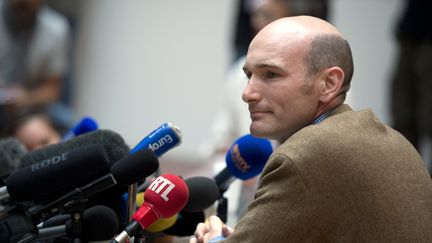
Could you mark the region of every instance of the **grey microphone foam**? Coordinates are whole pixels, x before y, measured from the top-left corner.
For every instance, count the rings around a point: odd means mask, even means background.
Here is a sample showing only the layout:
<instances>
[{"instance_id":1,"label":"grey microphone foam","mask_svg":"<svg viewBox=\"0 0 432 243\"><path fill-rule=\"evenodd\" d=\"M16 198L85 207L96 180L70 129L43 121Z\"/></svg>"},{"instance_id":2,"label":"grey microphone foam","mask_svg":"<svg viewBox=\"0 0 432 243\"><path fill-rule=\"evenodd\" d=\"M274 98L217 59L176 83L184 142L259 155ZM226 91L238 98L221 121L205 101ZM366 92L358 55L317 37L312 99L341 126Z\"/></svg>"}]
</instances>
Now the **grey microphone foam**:
<instances>
[{"instance_id":1,"label":"grey microphone foam","mask_svg":"<svg viewBox=\"0 0 432 243\"><path fill-rule=\"evenodd\" d=\"M28 152L24 145L17 140L16 138L10 137L9 138L1 139L0 142L0 176L4 176L7 175L17 168L18 168L19 163L23 156Z\"/></svg>"}]
</instances>

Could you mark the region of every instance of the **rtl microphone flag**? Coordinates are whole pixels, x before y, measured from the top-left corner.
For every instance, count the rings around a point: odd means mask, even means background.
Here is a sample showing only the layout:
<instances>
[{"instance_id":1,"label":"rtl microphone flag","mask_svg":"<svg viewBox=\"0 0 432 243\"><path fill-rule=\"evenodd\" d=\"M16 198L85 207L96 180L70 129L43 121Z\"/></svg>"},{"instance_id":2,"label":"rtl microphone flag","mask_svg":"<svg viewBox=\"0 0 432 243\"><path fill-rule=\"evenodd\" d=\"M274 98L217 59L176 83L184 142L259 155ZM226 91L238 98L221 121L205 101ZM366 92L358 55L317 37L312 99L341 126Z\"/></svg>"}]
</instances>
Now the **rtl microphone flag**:
<instances>
[{"instance_id":1,"label":"rtl microphone flag","mask_svg":"<svg viewBox=\"0 0 432 243\"><path fill-rule=\"evenodd\" d=\"M145 200L143 204L133 215L133 219L139 223L144 230L147 227L159 218L168 218L179 212L187 203L189 196L189 192L188 187L184 180L178 176L173 174L165 174L156 178L145 191Z\"/></svg>"},{"instance_id":2,"label":"rtl microphone flag","mask_svg":"<svg viewBox=\"0 0 432 243\"><path fill-rule=\"evenodd\" d=\"M140 230L148 227L159 218L168 218L173 216L179 212L187 203L189 196L188 186L186 184L179 176L172 174L163 174L154 180L145 191L145 201L138 210L134 213L132 222L116 237L110 242L125 242L129 237L136 236Z\"/></svg>"}]
</instances>

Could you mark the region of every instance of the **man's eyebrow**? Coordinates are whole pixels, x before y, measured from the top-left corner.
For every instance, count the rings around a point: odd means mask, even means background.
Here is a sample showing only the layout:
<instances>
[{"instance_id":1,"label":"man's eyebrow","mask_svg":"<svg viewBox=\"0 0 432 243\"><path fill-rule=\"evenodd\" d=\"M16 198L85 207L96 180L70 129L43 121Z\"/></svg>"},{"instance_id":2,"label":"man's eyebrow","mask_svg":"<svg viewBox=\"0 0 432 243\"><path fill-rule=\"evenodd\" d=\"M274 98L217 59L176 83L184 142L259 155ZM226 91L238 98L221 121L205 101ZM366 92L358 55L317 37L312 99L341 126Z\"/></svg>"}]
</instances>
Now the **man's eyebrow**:
<instances>
[{"instance_id":1,"label":"man's eyebrow","mask_svg":"<svg viewBox=\"0 0 432 243\"><path fill-rule=\"evenodd\" d=\"M255 68L265 68L280 69L282 70L281 66L273 63L261 63L253 65ZM244 71L250 70L249 69L248 65L244 65L243 68Z\"/></svg>"}]
</instances>

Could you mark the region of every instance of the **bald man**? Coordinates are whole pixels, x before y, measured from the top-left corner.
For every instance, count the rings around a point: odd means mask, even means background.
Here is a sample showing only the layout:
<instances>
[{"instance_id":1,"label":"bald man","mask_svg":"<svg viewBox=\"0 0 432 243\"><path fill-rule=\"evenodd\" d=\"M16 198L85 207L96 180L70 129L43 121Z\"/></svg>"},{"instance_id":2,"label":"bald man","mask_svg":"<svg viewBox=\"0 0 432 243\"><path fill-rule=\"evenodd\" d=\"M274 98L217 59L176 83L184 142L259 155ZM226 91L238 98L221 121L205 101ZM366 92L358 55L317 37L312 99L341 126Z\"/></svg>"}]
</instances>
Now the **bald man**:
<instances>
[{"instance_id":1,"label":"bald man","mask_svg":"<svg viewBox=\"0 0 432 243\"><path fill-rule=\"evenodd\" d=\"M335 27L323 20L307 16L296 16L274 21L259 32L250 44L244 67L248 82L243 94L243 99L249 106L251 122L250 131L255 136L278 140L281 144L269 159L261 176L255 198L232 232L215 216L210 217L208 223L199 224L190 242L316 242L432 242L432 182L421 158L412 145L400 134L380 121L370 109L354 111L344 103L353 73L353 63L349 44Z\"/></svg>"}]
</instances>

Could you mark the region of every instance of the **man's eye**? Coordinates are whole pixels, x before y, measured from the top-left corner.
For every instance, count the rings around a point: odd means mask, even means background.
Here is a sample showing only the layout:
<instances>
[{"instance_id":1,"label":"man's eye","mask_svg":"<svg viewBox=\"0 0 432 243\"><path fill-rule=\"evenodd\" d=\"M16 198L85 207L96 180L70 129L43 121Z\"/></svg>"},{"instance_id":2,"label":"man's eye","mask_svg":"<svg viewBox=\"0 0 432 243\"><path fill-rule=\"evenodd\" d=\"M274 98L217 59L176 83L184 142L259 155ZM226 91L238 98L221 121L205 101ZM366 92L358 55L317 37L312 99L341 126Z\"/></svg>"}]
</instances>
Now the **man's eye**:
<instances>
[{"instance_id":1,"label":"man's eye","mask_svg":"<svg viewBox=\"0 0 432 243\"><path fill-rule=\"evenodd\" d=\"M270 71L265 73L265 77L269 79L275 78L279 75L275 74L277 73L271 72Z\"/></svg>"}]
</instances>

